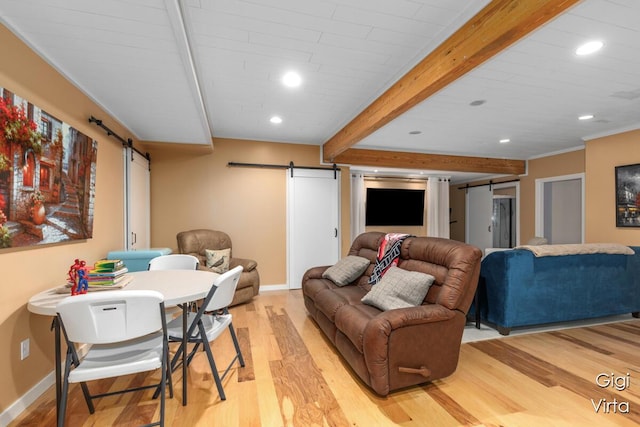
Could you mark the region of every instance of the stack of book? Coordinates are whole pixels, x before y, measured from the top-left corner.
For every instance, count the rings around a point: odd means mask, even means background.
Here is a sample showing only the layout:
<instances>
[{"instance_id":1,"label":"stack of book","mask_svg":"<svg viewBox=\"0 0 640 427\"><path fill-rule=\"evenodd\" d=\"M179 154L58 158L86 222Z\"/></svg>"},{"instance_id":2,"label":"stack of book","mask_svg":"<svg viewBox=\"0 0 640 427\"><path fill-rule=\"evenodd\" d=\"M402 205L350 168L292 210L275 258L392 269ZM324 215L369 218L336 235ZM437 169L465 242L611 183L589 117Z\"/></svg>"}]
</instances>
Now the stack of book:
<instances>
[{"instance_id":1,"label":"stack of book","mask_svg":"<svg viewBox=\"0 0 640 427\"><path fill-rule=\"evenodd\" d=\"M127 269L122 260L100 260L95 262L94 266L90 268L87 276L88 286L89 288L96 287L124 287L130 280L130 276L127 275Z\"/></svg>"}]
</instances>

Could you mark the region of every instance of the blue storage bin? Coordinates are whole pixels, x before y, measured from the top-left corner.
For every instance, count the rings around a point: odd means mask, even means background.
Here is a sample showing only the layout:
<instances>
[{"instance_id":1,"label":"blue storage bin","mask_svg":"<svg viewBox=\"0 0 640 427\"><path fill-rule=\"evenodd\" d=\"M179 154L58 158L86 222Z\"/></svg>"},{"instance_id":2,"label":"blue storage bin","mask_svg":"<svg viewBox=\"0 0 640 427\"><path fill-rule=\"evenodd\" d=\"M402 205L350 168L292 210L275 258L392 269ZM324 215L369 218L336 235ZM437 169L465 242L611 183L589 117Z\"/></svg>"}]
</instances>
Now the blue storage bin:
<instances>
[{"instance_id":1,"label":"blue storage bin","mask_svg":"<svg viewBox=\"0 0 640 427\"><path fill-rule=\"evenodd\" d=\"M129 251L122 250L114 251L110 251L107 256L107 259L113 260L114 259L118 259L122 260L127 268L129 272L144 271L148 269L148 264L150 260L158 256L171 254L172 250L169 248L151 248L149 249L141 249Z\"/></svg>"}]
</instances>

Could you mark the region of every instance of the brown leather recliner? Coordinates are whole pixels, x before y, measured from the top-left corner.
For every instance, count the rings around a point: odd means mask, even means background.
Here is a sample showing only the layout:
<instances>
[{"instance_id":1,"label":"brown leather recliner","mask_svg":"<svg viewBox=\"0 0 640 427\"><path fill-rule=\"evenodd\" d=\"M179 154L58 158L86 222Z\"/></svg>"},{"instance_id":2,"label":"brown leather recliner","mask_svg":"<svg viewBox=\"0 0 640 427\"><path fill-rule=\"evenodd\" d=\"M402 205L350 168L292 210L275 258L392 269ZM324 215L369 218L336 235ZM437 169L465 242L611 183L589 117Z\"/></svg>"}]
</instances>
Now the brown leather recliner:
<instances>
[{"instance_id":1,"label":"brown leather recliner","mask_svg":"<svg viewBox=\"0 0 640 427\"><path fill-rule=\"evenodd\" d=\"M198 257L200 264L198 269L207 270L206 263L206 249L217 250L232 248L232 243L230 238L225 232L206 229L196 229L178 233L176 237L178 246L179 253L192 255ZM250 300L259 293L259 287L260 281L256 261L250 259L234 258L232 252L229 263L229 270L239 265L243 265L243 270L231 305L236 305Z\"/></svg>"}]
</instances>

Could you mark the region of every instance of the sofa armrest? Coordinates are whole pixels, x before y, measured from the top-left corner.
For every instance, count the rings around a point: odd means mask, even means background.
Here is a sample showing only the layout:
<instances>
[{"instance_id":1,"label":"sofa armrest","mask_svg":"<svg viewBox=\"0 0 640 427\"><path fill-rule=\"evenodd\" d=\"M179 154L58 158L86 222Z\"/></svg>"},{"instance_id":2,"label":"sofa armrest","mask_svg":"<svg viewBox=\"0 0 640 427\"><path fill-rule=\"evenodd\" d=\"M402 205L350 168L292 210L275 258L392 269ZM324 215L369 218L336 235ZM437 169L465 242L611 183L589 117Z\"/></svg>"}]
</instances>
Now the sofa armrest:
<instances>
[{"instance_id":1,"label":"sofa armrest","mask_svg":"<svg viewBox=\"0 0 640 427\"><path fill-rule=\"evenodd\" d=\"M310 279L321 279L323 273L331 266L320 266L318 267L313 267L307 270L303 276L302 280L302 284L303 283Z\"/></svg>"},{"instance_id":2,"label":"sofa armrest","mask_svg":"<svg viewBox=\"0 0 640 427\"><path fill-rule=\"evenodd\" d=\"M381 334L388 337L393 330L408 326L430 323L448 320L455 316L455 312L437 304L427 304L420 306L384 311L369 321L365 329L364 334L365 346L368 339L378 340Z\"/></svg>"},{"instance_id":3,"label":"sofa armrest","mask_svg":"<svg viewBox=\"0 0 640 427\"><path fill-rule=\"evenodd\" d=\"M429 304L416 307L386 311L370 320L366 326L363 335L363 352L371 380L371 387L380 395L386 395L409 378L419 377L418 383L429 379L434 369L436 378L441 377L440 359L448 356L427 350L435 348L454 348L456 357L450 357L454 370L457 363L457 348L452 343L461 339L456 333L464 319L458 311L448 309L438 304ZM406 367L411 371L420 371L425 373L407 374ZM410 380L406 385L415 384L417 380ZM398 372L401 367L406 370Z\"/></svg>"},{"instance_id":4,"label":"sofa armrest","mask_svg":"<svg viewBox=\"0 0 640 427\"><path fill-rule=\"evenodd\" d=\"M257 267L257 263L255 260L239 258L234 258L232 257L229 262L229 269L232 269L239 265L243 267L243 272L248 272L253 270Z\"/></svg>"},{"instance_id":5,"label":"sofa armrest","mask_svg":"<svg viewBox=\"0 0 640 427\"><path fill-rule=\"evenodd\" d=\"M455 317L455 312L437 304L428 304L414 307L384 311L369 321L365 327L363 334L363 349L365 354L375 354L386 355L389 338L394 330L406 327L427 324L431 324L449 320Z\"/></svg>"}]
</instances>

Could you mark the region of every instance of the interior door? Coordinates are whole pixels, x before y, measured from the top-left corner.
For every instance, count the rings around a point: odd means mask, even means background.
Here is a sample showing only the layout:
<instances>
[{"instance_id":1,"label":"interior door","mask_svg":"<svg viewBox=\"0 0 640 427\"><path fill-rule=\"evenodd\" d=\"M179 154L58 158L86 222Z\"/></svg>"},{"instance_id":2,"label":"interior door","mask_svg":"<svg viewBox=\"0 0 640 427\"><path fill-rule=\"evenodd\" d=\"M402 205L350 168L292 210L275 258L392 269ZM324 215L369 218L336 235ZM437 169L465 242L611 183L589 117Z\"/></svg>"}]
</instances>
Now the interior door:
<instances>
[{"instance_id":1,"label":"interior door","mask_svg":"<svg viewBox=\"0 0 640 427\"><path fill-rule=\"evenodd\" d=\"M493 246L492 222L493 204L493 192L490 185L482 186L467 188L466 201L466 242L479 248L484 252L485 249Z\"/></svg>"},{"instance_id":2,"label":"interior door","mask_svg":"<svg viewBox=\"0 0 640 427\"><path fill-rule=\"evenodd\" d=\"M303 274L310 267L334 264L340 257L339 194L340 171L294 168L287 170L287 257L288 261L287 274L288 285L291 290L300 288Z\"/></svg>"},{"instance_id":3,"label":"interior door","mask_svg":"<svg viewBox=\"0 0 640 427\"><path fill-rule=\"evenodd\" d=\"M125 151L126 195L126 224L125 241L127 250L145 249L150 247L150 163L148 158L127 147Z\"/></svg>"}]
</instances>

